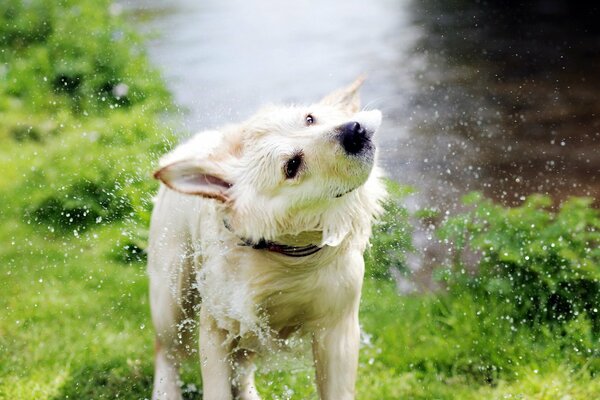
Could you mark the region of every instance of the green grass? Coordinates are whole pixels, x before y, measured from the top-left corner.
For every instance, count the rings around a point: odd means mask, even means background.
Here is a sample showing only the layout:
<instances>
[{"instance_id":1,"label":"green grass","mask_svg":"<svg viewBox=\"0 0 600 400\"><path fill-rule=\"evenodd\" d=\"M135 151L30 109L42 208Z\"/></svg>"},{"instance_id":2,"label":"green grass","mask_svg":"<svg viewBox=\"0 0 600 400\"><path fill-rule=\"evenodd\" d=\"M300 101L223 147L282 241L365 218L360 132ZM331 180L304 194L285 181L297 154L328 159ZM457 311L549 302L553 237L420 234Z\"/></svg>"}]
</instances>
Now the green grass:
<instances>
[{"instance_id":1,"label":"green grass","mask_svg":"<svg viewBox=\"0 0 600 400\"><path fill-rule=\"evenodd\" d=\"M110 16L108 0L89 0L56 2L5 0L0 5L0 207L0 399L139 399L151 396L153 336L149 313L143 249L155 186L149 175L156 159L172 145L174 134L162 121L164 112L173 106L161 78L148 62L140 41L120 16ZM600 397L598 338L593 335L588 317L574 315L559 326L515 324L502 297L474 295L468 288L461 292L399 296L389 277L389 267L404 270L404 256L397 250L410 248L410 230L405 209L397 204L390 204L370 255L361 308L361 323L366 335L361 353L357 390L359 399L592 399ZM312 369L302 365L292 370L259 373L258 388L266 399L316 399ZM193 356L183 367L184 392L187 399L201 398L199 363ZM114 89L122 82L128 86L128 95L117 96ZM400 195L403 190L390 186Z\"/></svg>"},{"instance_id":2,"label":"green grass","mask_svg":"<svg viewBox=\"0 0 600 400\"><path fill-rule=\"evenodd\" d=\"M8 399L117 398L134 399L148 397L151 390L152 366L152 330L149 318L146 277L143 263L125 264L112 260L111 254L126 225L107 226L73 237L40 235L35 226L26 225L13 229L12 234L19 239L2 250L2 295L0 299L0 397ZM565 359L562 343L548 335L533 340L524 333L512 334L508 326L482 327L472 324L472 313L476 314L475 303L448 311L442 300L431 296L398 296L392 283L368 279L365 284L360 321L371 342L362 347L357 391L360 399L447 399L514 398L553 399L568 394L574 399L589 399L600 393L600 382L591 377L585 362ZM265 398L315 398L311 370L305 368L293 373L274 372L258 376L258 383ZM184 383L201 387L198 361L192 357L184 369ZM488 382L488 369L477 369L497 359L498 365L517 363L507 372L492 373L493 382ZM199 391L189 391L189 398L199 398Z\"/></svg>"}]
</instances>

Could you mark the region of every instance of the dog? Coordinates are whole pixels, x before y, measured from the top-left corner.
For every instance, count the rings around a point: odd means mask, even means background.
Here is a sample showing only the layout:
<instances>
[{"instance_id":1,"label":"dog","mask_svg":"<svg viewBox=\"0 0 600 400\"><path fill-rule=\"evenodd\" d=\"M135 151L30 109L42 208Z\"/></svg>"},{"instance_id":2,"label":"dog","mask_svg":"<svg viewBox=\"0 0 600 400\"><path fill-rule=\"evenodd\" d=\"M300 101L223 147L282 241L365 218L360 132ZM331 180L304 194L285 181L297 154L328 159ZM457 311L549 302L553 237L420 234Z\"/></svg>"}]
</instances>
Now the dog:
<instances>
[{"instance_id":1,"label":"dog","mask_svg":"<svg viewBox=\"0 0 600 400\"><path fill-rule=\"evenodd\" d=\"M243 123L197 134L162 158L154 175L161 183L151 219L148 253L151 313L155 331L155 367L153 399L181 399L178 369L182 355L189 353L195 322L199 318L199 349L204 400L246 399L260 399L254 382L255 360L262 354L279 351L293 334L311 341L318 391L320 399L339 400L354 399L360 337L358 314L364 270L363 254L368 244L372 223L382 210L381 203L386 194L381 170L376 164L377 152L373 137L381 124L381 111L360 111L359 89L364 79L360 78L350 85L333 92L311 106L267 106Z\"/></svg>"}]
</instances>

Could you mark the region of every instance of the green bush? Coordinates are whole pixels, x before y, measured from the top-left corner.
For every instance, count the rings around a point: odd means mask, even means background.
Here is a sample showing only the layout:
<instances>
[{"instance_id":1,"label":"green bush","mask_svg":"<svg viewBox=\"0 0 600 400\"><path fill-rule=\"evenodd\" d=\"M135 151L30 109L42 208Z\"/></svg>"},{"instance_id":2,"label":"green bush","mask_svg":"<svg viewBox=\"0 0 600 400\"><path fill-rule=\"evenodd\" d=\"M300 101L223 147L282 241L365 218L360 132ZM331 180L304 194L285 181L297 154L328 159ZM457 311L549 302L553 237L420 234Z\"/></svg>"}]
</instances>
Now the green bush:
<instances>
[{"instance_id":1,"label":"green bush","mask_svg":"<svg viewBox=\"0 0 600 400\"><path fill-rule=\"evenodd\" d=\"M104 113L115 108L156 101L156 106L165 106L169 102L162 102L167 95L166 89L144 57L136 34L125 28L119 16L110 11L111 0L88 1L39 1L4 0L0 4L0 62L6 66L4 73L6 84L0 88L0 93L20 99L36 110L50 111L66 106L74 112L87 115Z\"/></svg>"},{"instance_id":2,"label":"green bush","mask_svg":"<svg viewBox=\"0 0 600 400\"><path fill-rule=\"evenodd\" d=\"M474 192L465 199L466 203L473 206L472 211L450 218L440 230L441 237L448 241L457 252L446 276L450 290L456 293L467 291L476 295L481 302L491 301L505 303L508 316L518 324L541 324L557 325L584 316L590 320L595 334L600 334L600 212L591 206L593 200L586 198L572 198L563 203L557 211L551 210L552 202L548 196L532 195L520 207L504 208ZM476 252L480 257L476 274L470 274L461 254L467 249Z\"/></svg>"},{"instance_id":3,"label":"green bush","mask_svg":"<svg viewBox=\"0 0 600 400\"><path fill-rule=\"evenodd\" d=\"M0 155L9 160L4 166L0 187L5 213L14 211L23 220L34 225L41 233L56 232L52 239L74 230L79 231L125 221L131 240L139 244L140 250L128 245L123 259L137 259L142 247L143 230L147 227L151 208L151 196L158 185L150 176L155 161L169 146L174 135L161 120L162 115L172 109L171 98L157 71L149 64L138 36L128 28L110 0L64 0L53 2L41 0L7 0L0 2L0 83L0 139L6 143Z\"/></svg>"},{"instance_id":4,"label":"green bush","mask_svg":"<svg viewBox=\"0 0 600 400\"><path fill-rule=\"evenodd\" d=\"M407 273L406 258L406 253L412 249L412 229L409 219L409 213L402 205L402 200L414 190L409 187L400 185L387 179L386 184L389 197L383 205L384 213L378 221L374 224L370 250L366 254L366 273L368 277L379 279L391 279L391 270L396 270L402 273Z\"/></svg>"},{"instance_id":5,"label":"green bush","mask_svg":"<svg viewBox=\"0 0 600 400\"><path fill-rule=\"evenodd\" d=\"M31 213L35 222L42 223L61 229L70 229L83 230L94 224L103 223L108 223L123 219L132 209L131 202L127 196L123 194L119 188L110 183L102 185L102 181L97 182L89 181L79 181L70 186L48 196Z\"/></svg>"}]
</instances>

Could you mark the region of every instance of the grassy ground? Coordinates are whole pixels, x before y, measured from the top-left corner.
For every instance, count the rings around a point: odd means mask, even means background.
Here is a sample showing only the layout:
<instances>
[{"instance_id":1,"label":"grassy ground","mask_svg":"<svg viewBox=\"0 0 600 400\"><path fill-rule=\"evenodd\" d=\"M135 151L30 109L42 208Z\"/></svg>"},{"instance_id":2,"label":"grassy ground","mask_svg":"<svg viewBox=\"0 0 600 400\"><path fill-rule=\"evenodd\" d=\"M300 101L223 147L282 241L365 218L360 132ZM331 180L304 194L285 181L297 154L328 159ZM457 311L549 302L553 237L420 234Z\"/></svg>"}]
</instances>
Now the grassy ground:
<instances>
[{"instance_id":1,"label":"grassy ground","mask_svg":"<svg viewBox=\"0 0 600 400\"><path fill-rule=\"evenodd\" d=\"M142 45L120 17L111 15L109 1L24 2L7 0L0 5L0 165L0 399L44 399L149 398L152 378L152 329L149 318L146 275L142 252L155 183L149 177L154 160L169 147L173 136L160 117L172 105L163 84L145 58ZM403 258L385 252L385 246L406 246L406 213L399 207L388 208L398 221L387 221L383 228L402 232L396 241L381 237L366 281L360 313L364 334L357 390L359 399L591 399L600 397L598 339L591 334L588 320L576 318L559 328L520 326L504 315L502 303L481 301L470 296L430 295L398 296L379 259L396 266ZM259 391L268 399L315 399L312 371L304 367L292 372L272 372L258 374ZM202 397L198 363L194 358L185 365L183 377L187 399Z\"/></svg>"},{"instance_id":2,"label":"grassy ground","mask_svg":"<svg viewBox=\"0 0 600 400\"><path fill-rule=\"evenodd\" d=\"M3 226L2 268L2 295L0 299L0 397L8 399L118 398L133 399L150 397L152 370L152 330L149 319L146 279L143 262L126 264L113 260L113 248L127 225L104 227L73 237L43 235L35 226L14 224L12 229ZM399 297L391 283L368 279L365 286L361 315L362 327L369 338L362 347L358 386L359 399L494 399L513 398L548 399L592 399L600 393L600 381L591 377L583 360L568 360L560 344L553 343L550 337L533 338L512 333L508 323L492 327L479 327L472 324L472 315L477 313L474 304L448 310L441 300L427 296ZM259 375L258 381L265 398L315 398L311 370L302 369L293 373L271 373ZM192 358L185 369L184 378L189 398L199 398L200 381L197 361ZM495 358L504 358L496 364L520 363L507 374L500 371L490 373L487 363L493 363Z\"/></svg>"}]
</instances>

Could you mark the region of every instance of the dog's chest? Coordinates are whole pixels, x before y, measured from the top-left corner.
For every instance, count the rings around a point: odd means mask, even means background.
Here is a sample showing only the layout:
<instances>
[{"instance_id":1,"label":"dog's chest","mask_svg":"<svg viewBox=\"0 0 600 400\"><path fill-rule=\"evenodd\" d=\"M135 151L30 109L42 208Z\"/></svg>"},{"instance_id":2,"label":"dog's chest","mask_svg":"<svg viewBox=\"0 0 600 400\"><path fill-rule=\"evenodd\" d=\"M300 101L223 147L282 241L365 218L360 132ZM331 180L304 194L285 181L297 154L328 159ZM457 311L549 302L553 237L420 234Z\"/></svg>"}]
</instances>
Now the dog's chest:
<instances>
[{"instance_id":1,"label":"dog's chest","mask_svg":"<svg viewBox=\"0 0 600 400\"><path fill-rule=\"evenodd\" d=\"M359 277L353 277L351 272L333 260L321 265L297 265L286 268L277 268L257 274L251 282L254 295L252 301L256 304L258 311L265 314L268 318L270 326L277 331L291 327L317 325L325 318L333 318L341 312L348 299L354 294L360 284Z\"/></svg>"},{"instance_id":2,"label":"dog's chest","mask_svg":"<svg viewBox=\"0 0 600 400\"><path fill-rule=\"evenodd\" d=\"M362 280L362 259L356 262L345 254L326 254L337 250L330 249L322 250L323 254L309 259L306 263L295 261L289 265L284 256L275 256L253 249L233 249L226 254L206 260L199 272L199 284L204 306L209 307L211 313L224 329L237 336L243 336L248 333L275 332L284 334L302 328L310 329L322 325L324 320L333 319L345 311L359 293Z\"/></svg>"},{"instance_id":3,"label":"dog's chest","mask_svg":"<svg viewBox=\"0 0 600 400\"><path fill-rule=\"evenodd\" d=\"M310 331L326 324L353 307L360 294L364 269L360 243L349 235L346 243L336 247L328 247L309 257L294 258L240 245L240 239L225 228L222 217L211 207L203 202L196 215L197 220L192 219L193 232L192 239L195 244L197 281L202 301L202 307L206 307L221 328L228 331L230 337L259 336L270 336L274 333L283 333L302 328Z\"/></svg>"}]
</instances>

